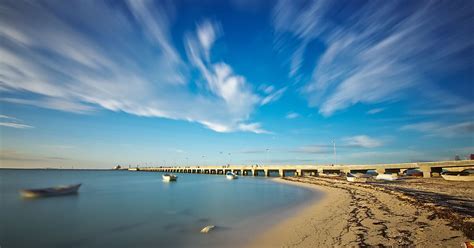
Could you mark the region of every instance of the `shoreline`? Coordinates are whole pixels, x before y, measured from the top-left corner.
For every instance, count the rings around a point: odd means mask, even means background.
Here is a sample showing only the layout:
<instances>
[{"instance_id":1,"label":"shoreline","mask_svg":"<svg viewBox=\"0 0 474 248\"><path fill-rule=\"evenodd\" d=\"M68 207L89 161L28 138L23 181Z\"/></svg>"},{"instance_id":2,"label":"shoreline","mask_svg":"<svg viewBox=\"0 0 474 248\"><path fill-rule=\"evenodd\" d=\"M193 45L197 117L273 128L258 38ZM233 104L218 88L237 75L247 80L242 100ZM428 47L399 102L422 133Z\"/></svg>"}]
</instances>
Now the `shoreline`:
<instances>
[{"instance_id":1,"label":"shoreline","mask_svg":"<svg viewBox=\"0 0 474 248\"><path fill-rule=\"evenodd\" d=\"M474 188L474 184L468 184L460 191L452 192L463 205L459 205L453 206L457 211L447 208L445 203L453 200L441 198L451 191L453 187L443 187L449 184L441 180L410 179L399 182L376 182L368 184L361 184L349 183L344 180L312 177L274 179L278 182L308 188L325 194L320 198L310 202L294 214L271 227L247 246L251 248L264 247L297 247L374 246L459 246L473 236L474 219L472 215L462 210L462 206L466 207L467 211L471 210L474 203L474 196L470 196ZM445 191L437 195L428 190L438 184ZM426 199L426 196L433 196L433 199Z\"/></svg>"},{"instance_id":2,"label":"shoreline","mask_svg":"<svg viewBox=\"0 0 474 248\"><path fill-rule=\"evenodd\" d=\"M316 230L307 226L308 222L308 218L313 223L324 221L327 221L332 213L336 216L340 216L340 209L336 208L331 211L325 211L327 207L347 204L348 197L339 195L337 196L334 194L338 193L336 189L287 180L280 178L276 178L271 180L273 180L279 183L288 184L294 186L306 188L321 196L307 203L307 206L300 206L300 209L294 213L267 230L260 236L247 246L248 248L269 247L322 247L326 244L331 243L326 240L322 242L315 240L310 236L317 238L322 235L316 234L310 235L309 233ZM303 245L303 243L309 243L309 245Z\"/></svg>"}]
</instances>

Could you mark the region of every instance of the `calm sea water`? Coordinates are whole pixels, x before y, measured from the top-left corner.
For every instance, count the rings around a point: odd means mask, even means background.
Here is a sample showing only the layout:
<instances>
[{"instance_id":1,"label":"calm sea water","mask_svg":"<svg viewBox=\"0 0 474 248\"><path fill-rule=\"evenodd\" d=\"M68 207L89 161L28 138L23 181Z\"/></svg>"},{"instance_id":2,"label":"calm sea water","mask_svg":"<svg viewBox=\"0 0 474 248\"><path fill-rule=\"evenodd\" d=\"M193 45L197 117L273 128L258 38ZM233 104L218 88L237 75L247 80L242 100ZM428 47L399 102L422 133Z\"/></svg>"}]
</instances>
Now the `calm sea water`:
<instances>
[{"instance_id":1,"label":"calm sea water","mask_svg":"<svg viewBox=\"0 0 474 248\"><path fill-rule=\"evenodd\" d=\"M308 201L318 197L315 193L303 188L278 183L263 178L241 177L237 180L227 180L225 176L186 174L178 174L178 182L165 183L161 179L161 173L117 171L45 170L0 170L0 244L1 248L16 247L237 247L245 244L259 233L270 227ZM83 183L78 195L36 199L22 199L19 194L19 189L42 187L74 183ZM204 235L199 232L205 225L217 225L215 231Z\"/></svg>"}]
</instances>

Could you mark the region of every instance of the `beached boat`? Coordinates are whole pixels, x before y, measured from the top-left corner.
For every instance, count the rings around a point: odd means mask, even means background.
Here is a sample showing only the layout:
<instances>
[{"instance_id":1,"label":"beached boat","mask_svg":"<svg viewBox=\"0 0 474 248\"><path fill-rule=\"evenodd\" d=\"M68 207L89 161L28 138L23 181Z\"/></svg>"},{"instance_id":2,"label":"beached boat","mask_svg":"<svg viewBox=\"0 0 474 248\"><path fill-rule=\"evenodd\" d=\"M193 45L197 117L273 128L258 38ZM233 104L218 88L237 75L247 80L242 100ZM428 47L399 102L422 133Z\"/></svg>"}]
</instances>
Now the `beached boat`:
<instances>
[{"instance_id":1,"label":"beached boat","mask_svg":"<svg viewBox=\"0 0 474 248\"><path fill-rule=\"evenodd\" d=\"M358 178L371 178L372 176L371 174L359 173L348 173L351 175Z\"/></svg>"},{"instance_id":2,"label":"beached boat","mask_svg":"<svg viewBox=\"0 0 474 248\"><path fill-rule=\"evenodd\" d=\"M172 174L164 174L163 176L162 174L163 181L169 182L171 181L175 181L177 180L177 176Z\"/></svg>"},{"instance_id":3,"label":"beached boat","mask_svg":"<svg viewBox=\"0 0 474 248\"><path fill-rule=\"evenodd\" d=\"M237 179L238 177L236 174L229 171L229 172L226 173L226 178L231 180L233 179Z\"/></svg>"},{"instance_id":4,"label":"beached boat","mask_svg":"<svg viewBox=\"0 0 474 248\"><path fill-rule=\"evenodd\" d=\"M342 175L335 173L322 173L318 175L321 175L319 176L326 177L338 177Z\"/></svg>"},{"instance_id":5,"label":"beached boat","mask_svg":"<svg viewBox=\"0 0 474 248\"><path fill-rule=\"evenodd\" d=\"M42 197L61 196L65 195L76 194L81 184L75 184L73 185L69 185L52 187L48 188L30 189L25 189L20 191L21 195L24 197L29 198Z\"/></svg>"},{"instance_id":6,"label":"beached boat","mask_svg":"<svg viewBox=\"0 0 474 248\"><path fill-rule=\"evenodd\" d=\"M394 173L392 174L378 174L376 177L377 180L387 180L389 181L398 180L399 178L398 174Z\"/></svg>"},{"instance_id":7,"label":"beached boat","mask_svg":"<svg viewBox=\"0 0 474 248\"><path fill-rule=\"evenodd\" d=\"M367 182L368 178L363 178L353 177L349 177L349 175L346 179L348 180L346 181L353 182L359 182L363 183Z\"/></svg>"},{"instance_id":8,"label":"beached boat","mask_svg":"<svg viewBox=\"0 0 474 248\"><path fill-rule=\"evenodd\" d=\"M452 181L474 181L474 169L468 169L458 172L447 171L442 173L441 175L445 180Z\"/></svg>"},{"instance_id":9,"label":"beached boat","mask_svg":"<svg viewBox=\"0 0 474 248\"><path fill-rule=\"evenodd\" d=\"M367 181L370 176L370 175L360 173L356 174L354 174L348 173L346 177L347 181L352 182L359 182L363 183L367 182Z\"/></svg>"}]
</instances>

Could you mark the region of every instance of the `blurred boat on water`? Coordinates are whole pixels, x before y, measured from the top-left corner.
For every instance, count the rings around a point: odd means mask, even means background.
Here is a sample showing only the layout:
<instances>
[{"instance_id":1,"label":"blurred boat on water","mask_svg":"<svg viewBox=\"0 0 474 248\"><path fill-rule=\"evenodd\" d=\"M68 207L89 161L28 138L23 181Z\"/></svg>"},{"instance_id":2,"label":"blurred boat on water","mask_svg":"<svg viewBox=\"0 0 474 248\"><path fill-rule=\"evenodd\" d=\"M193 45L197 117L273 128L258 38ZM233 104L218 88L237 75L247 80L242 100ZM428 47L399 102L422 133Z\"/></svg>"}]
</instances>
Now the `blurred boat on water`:
<instances>
[{"instance_id":1,"label":"blurred boat on water","mask_svg":"<svg viewBox=\"0 0 474 248\"><path fill-rule=\"evenodd\" d=\"M226 173L226 178L231 180L233 179L237 179L238 177L236 174L229 171L229 172Z\"/></svg>"},{"instance_id":2,"label":"blurred boat on water","mask_svg":"<svg viewBox=\"0 0 474 248\"><path fill-rule=\"evenodd\" d=\"M177 176L172 174L164 174L163 176L162 174L163 181L168 182L175 181L177 180Z\"/></svg>"},{"instance_id":3,"label":"blurred boat on water","mask_svg":"<svg viewBox=\"0 0 474 248\"><path fill-rule=\"evenodd\" d=\"M72 184L74 185L70 185L51 187L47 188L31 189L25 189L20 191L21 195L26 198L48 197L55 196L60 196L73 194L77 194L78 190L81 185L82 184Z\"/></svg>"}]
</instances>

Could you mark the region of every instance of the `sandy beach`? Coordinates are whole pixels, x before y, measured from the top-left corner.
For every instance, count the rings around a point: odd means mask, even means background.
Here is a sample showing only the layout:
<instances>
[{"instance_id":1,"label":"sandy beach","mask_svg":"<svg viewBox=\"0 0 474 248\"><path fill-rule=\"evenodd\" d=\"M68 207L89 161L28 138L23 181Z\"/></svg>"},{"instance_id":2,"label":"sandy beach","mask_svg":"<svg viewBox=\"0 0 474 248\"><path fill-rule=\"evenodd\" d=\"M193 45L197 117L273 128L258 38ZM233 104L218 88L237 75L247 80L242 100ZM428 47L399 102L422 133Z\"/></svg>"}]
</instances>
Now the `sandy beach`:
<instances>
[{"instance_id":1,"label":"sandy beach","mask_svg":"<svg viewBox=\"0 0 474 248\"><path fill-rule=\"evenodd\" d=\"M474 182L447 182L440 178L411 178L393 182L350 183L341 178L301 177L289 177L277 180L283 183L295 184L324 192L325 196L321 200L310 203L302 210L275 226L251 243L249 247L336 247L379 246L458 247L468 239L474 239Z\"/></svg>"}]
</instances>

